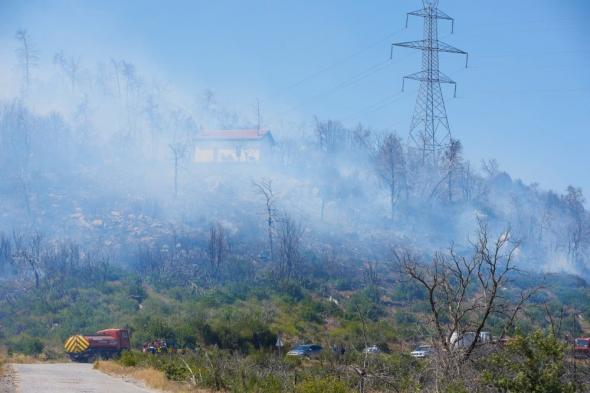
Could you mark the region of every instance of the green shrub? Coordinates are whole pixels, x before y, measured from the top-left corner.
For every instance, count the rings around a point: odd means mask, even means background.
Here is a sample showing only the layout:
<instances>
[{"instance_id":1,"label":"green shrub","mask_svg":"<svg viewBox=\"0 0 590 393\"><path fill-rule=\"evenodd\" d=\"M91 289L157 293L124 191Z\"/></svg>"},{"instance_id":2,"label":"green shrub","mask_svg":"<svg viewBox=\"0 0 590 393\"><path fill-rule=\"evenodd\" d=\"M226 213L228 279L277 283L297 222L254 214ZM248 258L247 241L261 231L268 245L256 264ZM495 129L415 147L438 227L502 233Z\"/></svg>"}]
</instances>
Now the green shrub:
<instances>
[{"instance_id":1,"label":"green shrub","mask_svg":"<svg viewBox=\"0 0 590 393\"><path fill-rule=\"evenodd\" d=\"M571 393L576 391L575 385L567 379L566 362L565 357L567 349L567 344L561 342L550 334L545 334L540 331L535 331L532 335L524 336L519 334L510 341L503 350L493 355L488 359L484 376L484 381L499 391L514 392L540 392Z\"/></svg>"},{"instance_id":2,"label":"green shrub","mask_svg":"<svg viewBox=\"0 0 590 393\"><path fill-rule=\"evenodd\" d=\"M177 361L171 361L164 365L164 371L166 376L169 380L178 381L186 381L190 377L190 373L184 364L180 360L174 359Z\"/></svg>"},{"instance_id":3,"label":"green shrub","mask_svg":"<svg viewBox=\"0 0 590 393\"><path fill-rule=\"evenodd\" d=\"M355 289L357 286L357 282L350 278L340 278L342 279L337 279L335 282L335 288L340 291L347 291Z\"/></svg>"},{"instance_id":4,"label":"green shrub","mask_svg":"<svg viewBox=\"0 0 590 393\"><path fill-rule=\"evenodd\" d=\"M293 281L281 281L278 287L277 291L281 296L284 300L290 303L295 303L301 301L305 296L302 288L297 282Z\"/></svg>"},{"instance_id":5,"label":"green shrub","mask_svg":"<svg viewBox=\"0 0 590 393\"><path fill-rule=\"evenodd\" d=\"M256 382L254 389L249 390L253 392L276 393L282 393L283 389L282 383L278 376L273 375L269 375L263 378L262 378Z\"/></svg>"},{"instance_id":6,"label":"green shrub","mask_svg":"<svg viewBox=\"0 0 590 393\"><path fill-rule=\"evenodd\" d=\"M35 337L32 337L27 334L22 334L9 341L8 346L9 352L14 353L21 353L27 355L39 355L44 350L44 345L40 339Z\"/></svg>"},{"instance_id":7,"label":"green shrub","mask_svg":"<svg viewBox=\"0 0 590 393\"><path fill-rule=\"evenodd\" d=\"M470 391L460 382L453 382L444 388L444 392L447 393L467 393Z\"/></svg>"},{"instance_id":8,"label":"green shrub","mask_svg":"<svg viewBox=\"0 0 590 393\"><path fill-rule=\"evenodd\" d=\"M320 379L309 379L300 384L296 386L295 392L298 393L352 393L352 390L347 387L343 382L334 379L328 378L324 378Z\"/></svg>"},{"instance_id":9,"label":"green shrub","mask_svg":"<svg viewBox=\"0 0 590 393\"><path fill-rule=\"evenodd\" d=\"M130 351L124 351L121 355L120 359L119 360L120 364L126 367L134 367L138 365L139 363L138 355L134 352Z\"/></svg>"},{"instance_id":10,"label":"green shrub","mask_svg":"<svg viewBox=\"0 0 590 393\"><path fill-rule=\"evenodd\" d=\"M126 288L126 295L137 301L139 303L143 302L147 298L147 294L143 286L141 279L138 277L131 277L124 281L124 288Z\"/></svg>"},{"instance_id":11,"label":"green shrub","mask_svg":"<svg viewBox=\"0 0 590 393\"><path fill-rule=\"evenodd\" d=\"M325 308L323 304L319 302L313 301L309 296L301 302L300 316L302 320L310 322L321 323L323 322L323 315L325 312Z\"/></svg>"}]
</instances>

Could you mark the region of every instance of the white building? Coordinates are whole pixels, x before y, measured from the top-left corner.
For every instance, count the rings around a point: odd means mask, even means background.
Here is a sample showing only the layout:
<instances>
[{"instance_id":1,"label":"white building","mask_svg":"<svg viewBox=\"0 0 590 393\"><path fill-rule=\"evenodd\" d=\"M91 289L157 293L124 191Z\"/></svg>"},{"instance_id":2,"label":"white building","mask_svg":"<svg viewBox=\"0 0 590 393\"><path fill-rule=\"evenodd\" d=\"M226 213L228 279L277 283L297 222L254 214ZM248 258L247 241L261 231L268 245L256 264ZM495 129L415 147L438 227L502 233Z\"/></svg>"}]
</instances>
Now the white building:
<instances>
[{"instance_id":1,"label":"white building","mask_svg":"<svg viewBox=\"0 0 590 393\"><path fill-rule=\"evenodd\" d=\"M240 129L236 130L225 130L205 131L197 135L195 140L194 163L221 163L244 162L258 162L263 161L268 158L275 143L270 130L266 129Z\"/></svg>"}]
</instances>

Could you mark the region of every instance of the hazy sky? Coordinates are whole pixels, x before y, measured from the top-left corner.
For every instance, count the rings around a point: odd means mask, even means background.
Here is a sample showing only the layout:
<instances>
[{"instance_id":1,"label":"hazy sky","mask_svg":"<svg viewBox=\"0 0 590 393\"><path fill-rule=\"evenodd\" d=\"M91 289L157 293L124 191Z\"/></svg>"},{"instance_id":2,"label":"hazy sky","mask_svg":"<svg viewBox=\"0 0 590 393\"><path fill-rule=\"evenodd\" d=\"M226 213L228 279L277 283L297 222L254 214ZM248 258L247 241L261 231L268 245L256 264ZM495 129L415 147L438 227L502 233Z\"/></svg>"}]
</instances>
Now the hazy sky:
<instances>
[{"instance_id":1,"label":"hazy sky","mask_svg":"<svg viewBox=\"0 0 590 393\"><path fill-rule=\"evenodd\" d=\"M340 119L349 124L360 122L379 129L396 129L403 137L407 135L418 85L410 81L401 95L401 76L420 70L420 52L396 47L393 60L389 60L390 43L421 39L422 19L411 17L409 28L404 30L405 13L420 8L420 1L297 0L135 1L108 0L92 1L35 1L0 0L0 52L4 63L14 63L14 32L20 28L26 28L46 59L61 49L92 66L98 59L123 58L138 64L143 73L161 78L188 96L197 96L206 88L213 90L221 101L243 110L253 110L256 99L260 99L264 118L277 129L285 117L311 122L314 117ZM440 21L439 38L470 53L470 67L465 70L463 56L441 54L441 70L458 82L458 98L452 99L452 88L446 89L446 102L453 135L463 141L467 158L478 164L482 158L496 158L503 169L528 183L539 182L543 188L563 189L569 184L580 185L590 196L590 43L590 2L586 0L502 0L488 1L441 0L439 8L456 18L455 35L450 35L450 24Z\"/></svg>"}]
</instances>

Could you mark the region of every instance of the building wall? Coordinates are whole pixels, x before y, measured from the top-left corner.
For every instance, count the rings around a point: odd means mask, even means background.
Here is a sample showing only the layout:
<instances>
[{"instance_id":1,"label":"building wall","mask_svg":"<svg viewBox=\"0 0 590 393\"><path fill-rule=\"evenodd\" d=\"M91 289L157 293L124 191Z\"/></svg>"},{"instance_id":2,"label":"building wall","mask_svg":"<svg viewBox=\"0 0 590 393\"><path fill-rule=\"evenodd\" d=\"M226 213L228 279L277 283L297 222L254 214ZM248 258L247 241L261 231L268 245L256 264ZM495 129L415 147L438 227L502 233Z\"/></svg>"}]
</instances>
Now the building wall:
<instances>
[{"instance_id":1,"label":"building wall","mask_svg":"<svg viewBox=\"0 0 590 393\"><path fill-rule=\"evenodd\" d=\"M244 147L237 145L229 145L219 146L208 144L202 144L195 147L194 162L197 163L232 162L257 162L261 160L261 148L258 146L248 146Z\"/></svg>"},{"instance_id":2,"label":"building wall","mask_svg":"<svg viewBox=\"0 0 590 393\"><path fill-rule=\"evenodd\" d=\"M194 160L194 162L199 163L205 163L214 162L216 153L215 154L215 149L211 148L201 148L197 146L195 149Z\"/></svg>"}]
</instances>

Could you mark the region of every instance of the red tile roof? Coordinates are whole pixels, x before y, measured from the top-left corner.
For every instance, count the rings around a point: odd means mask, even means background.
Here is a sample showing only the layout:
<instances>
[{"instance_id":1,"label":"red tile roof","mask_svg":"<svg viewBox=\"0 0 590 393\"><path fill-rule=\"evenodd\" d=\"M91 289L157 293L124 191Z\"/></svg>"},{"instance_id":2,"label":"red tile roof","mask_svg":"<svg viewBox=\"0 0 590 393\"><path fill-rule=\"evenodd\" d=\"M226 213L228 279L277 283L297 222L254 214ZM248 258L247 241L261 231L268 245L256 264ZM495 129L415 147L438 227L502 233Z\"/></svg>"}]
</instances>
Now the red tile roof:
<instances>
[{"instance_id":1,"label":"red tile roof","mask_svg":"<svg viewBox=\"0 0 590 393\"><path fill-rule=\"evenodd\" d=\"M269 129L238 129L234 130L212 130L200 132L197 136L197 140L261 140L267 136L267 135L272 137Z\"/></svg>"}]
</instances>

